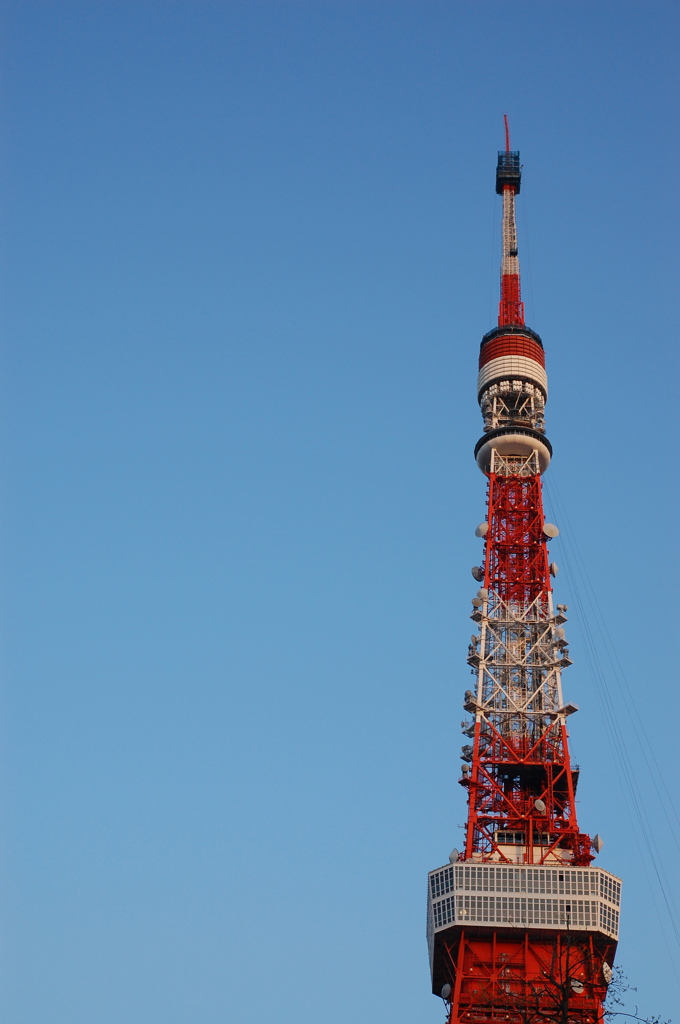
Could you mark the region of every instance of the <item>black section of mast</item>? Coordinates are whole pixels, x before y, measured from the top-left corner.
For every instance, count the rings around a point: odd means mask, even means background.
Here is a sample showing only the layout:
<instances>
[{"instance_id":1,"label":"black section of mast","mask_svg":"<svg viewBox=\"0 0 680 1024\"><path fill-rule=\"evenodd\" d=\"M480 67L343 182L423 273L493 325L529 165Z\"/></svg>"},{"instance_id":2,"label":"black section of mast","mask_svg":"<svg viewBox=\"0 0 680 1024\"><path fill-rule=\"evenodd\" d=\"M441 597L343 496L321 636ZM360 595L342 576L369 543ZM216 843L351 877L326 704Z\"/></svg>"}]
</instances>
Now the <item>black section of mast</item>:
<instances>
[{"instance_id":1,"label":"black section of mast","mask_svg":"<svg viewBox=\"0 0 680 1024\"><path fill-rule=\"evenodd\" d=\"M496 192L501 195L505 186L511 186L516 195L520 192L521 177L520 156L519 151L498 151L498 161L496 173Z\"/></svg>"}]
</instances>

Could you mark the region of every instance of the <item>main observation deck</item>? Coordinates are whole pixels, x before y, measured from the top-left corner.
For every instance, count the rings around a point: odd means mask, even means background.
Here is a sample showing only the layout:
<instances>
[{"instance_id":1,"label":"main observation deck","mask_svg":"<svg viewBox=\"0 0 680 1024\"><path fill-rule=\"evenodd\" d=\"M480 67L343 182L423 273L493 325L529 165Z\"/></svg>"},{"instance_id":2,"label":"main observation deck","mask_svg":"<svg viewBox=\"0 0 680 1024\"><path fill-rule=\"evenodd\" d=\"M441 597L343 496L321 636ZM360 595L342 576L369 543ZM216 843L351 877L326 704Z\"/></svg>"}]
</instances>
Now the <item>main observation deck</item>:
<instances>
[{"instance_id":1,"label":"main observation deck","mask_svg":"<svg viewBox=\"0 0 680 1024\"><path fill-rule=\"evenodd\" d=\"M499 930L557 930L577 932L599 932L616 941L618 937L621 879L598 867L566 867L518 866L467 863L447 865L431 872L428 877L427 934L433 985L438 985L443 959L447 954L442 939L454 939L454 932L461 929L474 930L489 927Z\"/></svg>"}]
</instances>

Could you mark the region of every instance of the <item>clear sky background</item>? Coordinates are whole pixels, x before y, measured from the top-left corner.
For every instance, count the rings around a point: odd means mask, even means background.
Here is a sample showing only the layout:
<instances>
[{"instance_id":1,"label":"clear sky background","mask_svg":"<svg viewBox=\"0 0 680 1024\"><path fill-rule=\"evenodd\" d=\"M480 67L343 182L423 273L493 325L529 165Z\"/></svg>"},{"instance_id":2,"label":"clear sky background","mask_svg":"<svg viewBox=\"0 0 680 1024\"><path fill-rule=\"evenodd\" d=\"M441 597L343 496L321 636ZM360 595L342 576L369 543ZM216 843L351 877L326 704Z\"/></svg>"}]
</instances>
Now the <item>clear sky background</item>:
<instances>
[{"instance_id":1,"label":"clear sky background","mask_svg":"<svg viewBox=\"0 0 680 1024\"><path fill-rule=\"evenodd\" d=\"M581 766L579 822L606 843L598 862L625 880L620 954L642 1009L680 1018L677 945L666 901L679 903L677 546L678 5L670 2L55 2L2 4L2 410L4 676L1 721L3 1021L19 1024L442 1024L443 1004L430 995L425 935L425 876L461 844L466 802L458 780L462 694L471 681L465 661L486 486L471 453L482 427L475 392L477 345L497 314L499 206L493 178L505 111L525 167L518 212L527 319L545 340L551 389L547 421L556 456L547 478L549 514L563 530L550 553L561 567L555 599L568 603L572 658L564 693L582 709L570 720L574 758ZM606 655L610 640L624 670Z\"/></svg>"}]
</instances>

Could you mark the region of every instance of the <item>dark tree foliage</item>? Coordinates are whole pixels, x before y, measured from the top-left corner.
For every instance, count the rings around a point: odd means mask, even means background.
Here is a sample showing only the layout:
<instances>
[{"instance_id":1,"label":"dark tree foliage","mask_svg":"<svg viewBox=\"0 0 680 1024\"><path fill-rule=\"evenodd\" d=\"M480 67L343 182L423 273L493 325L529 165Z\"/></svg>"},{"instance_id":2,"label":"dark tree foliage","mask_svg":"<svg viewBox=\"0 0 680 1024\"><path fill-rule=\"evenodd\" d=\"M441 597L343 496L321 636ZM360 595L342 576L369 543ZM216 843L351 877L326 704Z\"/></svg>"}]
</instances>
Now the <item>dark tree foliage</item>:
<instances>
[{"instance_id":1,"label":"dark tree foliage","mask_svg":"<svg viewBox=\"0 0 680 1024\"><path fill-rule=\"evenodd\" d=\"M624 1009L625 993L636 992L635 988L629 984L626 976L620 967L614 967L613 972L613 978L609 985L607 997L605 1004L605 1020L614 1022L618 1018L626 1018L646 1024L671 1024L671 1019L662 1019L659 1015L643 1016L636 1005L632 1013Z\"/></svg>"}]
</instances>

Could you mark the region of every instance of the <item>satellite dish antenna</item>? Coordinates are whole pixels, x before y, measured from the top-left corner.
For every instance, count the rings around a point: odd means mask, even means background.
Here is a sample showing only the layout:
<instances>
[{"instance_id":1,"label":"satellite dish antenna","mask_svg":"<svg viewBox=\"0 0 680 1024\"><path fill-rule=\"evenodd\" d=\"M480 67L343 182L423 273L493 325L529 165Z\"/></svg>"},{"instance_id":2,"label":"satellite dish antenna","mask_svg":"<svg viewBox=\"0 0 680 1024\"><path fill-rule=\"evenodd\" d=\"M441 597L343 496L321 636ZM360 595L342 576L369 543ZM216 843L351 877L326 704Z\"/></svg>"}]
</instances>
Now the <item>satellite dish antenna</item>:
<instances>
[{"instance_id":1,"label":"satellite dish antenna","mask_svg":"<svg viewBox=\"0 0 680 1024\"><path fill-rule=\"evenodd\" d=\"M547 538L555 538L559 535L559 531L558 527L554 524L546 522L543 527L543 532Z\"/></svg>"},{"instance_id":2,"label":"satellite dish antenna","mask_svg":"<svg viewBox=\"0 0 680 1024\"><path fill-rule=\"evenodd\" d=\"M475 534L478 538L482 538L486 536L488 532L489 527L487 522L483 522L478 525L475 530Z\"/></svg>"},{"instance_id":3,"label":"satellite dish antenna","mask_svg":"<svg viewBox=\"0 0 680 1024\"><path fill-rule=\"evenodd\" d=\"M473 566L471 569L471 573L474 579L478 582L483 582L484 578L484 571L482 567L478 566Z\"/></svg>"},{"instance_id":4,"label":"satellite dish antenna","mask_svg":"<svg viewBox=\"0 0 680 1024\"><path fill-rule=\"evenodd\" d=\"M602 965L602 973L606 984L608 985L611 983L613 976L613 971L611 967L608 962L604 961Z\"/></svg>"},{"instance_id":5,"label":"satellite dish antenna","mask_svg":"<svg viewBox=\"0 0 680 1024\"><path fill-rule=\"evenodd\" d=\"M456 863L459 859L459 851L454 848L451 852L449 856L449 861L451 864Z\"/></svg>"},{"instance_id":6,"label":"satellite dish antenna","mask_svg":"<svg viewBox=\"0 0 680 1024\"><path fill-rule=\"evenodd\" d=\"M583 982L575 978L571 978L571 987L575 994L582 994L584 990Z\"/></svg>"},{"instance_id":7,"label":"satellite dish antenna","mask_svg":"<svg viewBox=\"0 0 680 1024\"><path fill-rule=\"evenodd\" d=\"M450 1000L452 989L451 985L447 983L442 987L441 992L441 998L446 1001Z\"/></svg>"},{"instance_id":8,"label":"satellite dish antenna","mask_svg":"<svg viewBox=\"0 0 680 1024\"><path fill-rule=\"evenodd\" d=\"M477 598L483 601L488 599L488 590L485 588L480 588L477 593Z\"/></svg>"},{"instance_id":9,"label":"satellite dish antenna","mask_svg":"<svg viewBox=\"0 0 680 1024\"><path fill-rule=\"evenodd\" d=\"M537 812L542 815L546 813L546 804L542 799L538 798L534 802L534 807Z\"/></svg>"},{"instance_id":10,"label":"satellite dish antenna","mask_svg":"<svg viewBox=\"0 0 680 1024\"><path fill-rule=\"evenodd\" d=\"M605 844L602 838L598 833L592 838L592 845L598 855Z\"/></svg>"},{"instance_id":11,"label":"satellite dish antenna","mask_svg":"<svg viewBox=\"0 0 680 1024\"><path fill-rule=\"evenodd\" d=\"M472 604L475 608L479 608L483 603L481 599L476 597L472 599Z\"/></svg>"},{"instance_id":12,"label":"satellite dish antenna","mask_svg":"<svg viewBox=\"0 0 680 1024\"><path fill-rule=\"evenodd\" d=\"M554 562L552 562L549 567L550 573L554 578L558 575L559 569L558 565Z\"/></svg>"}]
</instances>

